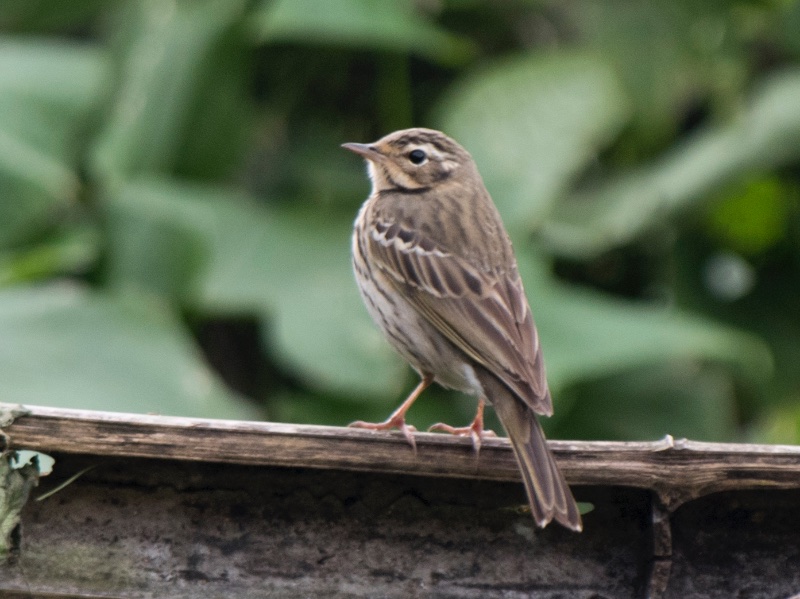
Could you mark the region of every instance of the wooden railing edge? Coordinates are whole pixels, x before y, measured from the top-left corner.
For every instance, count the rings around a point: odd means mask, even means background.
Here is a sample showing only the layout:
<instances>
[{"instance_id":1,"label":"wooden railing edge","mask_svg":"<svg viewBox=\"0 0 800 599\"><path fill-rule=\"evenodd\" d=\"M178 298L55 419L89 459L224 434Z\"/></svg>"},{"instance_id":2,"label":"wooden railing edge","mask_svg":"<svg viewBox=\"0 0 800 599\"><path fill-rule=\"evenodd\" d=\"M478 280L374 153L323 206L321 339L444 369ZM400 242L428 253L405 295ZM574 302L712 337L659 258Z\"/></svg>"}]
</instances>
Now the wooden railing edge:
<instances>
[{"instance_id":1,"label":"wooden railing edge","mask_svg":"<svg viewBox=\"0 0 800 599\"><path fill-rule=\"evenodd\" d=\"M385 433L330 426L177 417L30 406L17 407L14 421L2 427L9 448L46 452L94 455L106 457L150 458L250 465L354 470L368 472L504 480L520 480L510 445L505 438L486 439L478 456L467 439L432 433L417 433L417 451L413 450L400 433ZM631 486L656 491L668 507L708 493L728 489L800 488L800 446L696 442L668 436L658 441L552 441L548 442L570 484ZM0 403L0 411L10 415L14 406Z\"/></svg>"}]
</instances>

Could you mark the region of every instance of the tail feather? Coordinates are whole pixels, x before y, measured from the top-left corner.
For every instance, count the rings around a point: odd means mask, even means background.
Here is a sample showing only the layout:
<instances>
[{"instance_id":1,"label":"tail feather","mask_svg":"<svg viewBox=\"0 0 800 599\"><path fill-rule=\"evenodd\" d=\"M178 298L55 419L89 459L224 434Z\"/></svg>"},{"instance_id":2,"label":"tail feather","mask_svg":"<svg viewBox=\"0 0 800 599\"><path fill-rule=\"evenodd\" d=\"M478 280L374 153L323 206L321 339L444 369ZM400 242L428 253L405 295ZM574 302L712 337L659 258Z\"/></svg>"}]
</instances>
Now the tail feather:
<instances>
[{"instance_id":1,"label":"tail feather","mask_svg":"<svg viewBox=\"0 0 800 599\"><path fill-rule=\"evenodd\" d=\"M492 389L486 389L497 414L511 441L520 469L534 519L538 526L543 527L553 520L574 531L582 531L581 516L573 496L548 447L540 423L532 410L495 379L496 384L491 385Z\"/></svg>"}]
</instances>

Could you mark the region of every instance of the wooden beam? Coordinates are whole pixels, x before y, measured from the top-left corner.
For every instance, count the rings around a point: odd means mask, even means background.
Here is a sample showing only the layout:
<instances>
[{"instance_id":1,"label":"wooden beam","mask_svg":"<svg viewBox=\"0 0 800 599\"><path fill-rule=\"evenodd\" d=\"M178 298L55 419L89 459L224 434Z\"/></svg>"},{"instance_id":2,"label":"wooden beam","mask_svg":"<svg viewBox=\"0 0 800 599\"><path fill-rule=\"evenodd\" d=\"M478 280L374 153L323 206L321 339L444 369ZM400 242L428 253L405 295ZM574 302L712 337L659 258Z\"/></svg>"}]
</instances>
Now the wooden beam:
<instances>
[{"instance_id":1,"label":"wooden beam","mask_svg":"<svg viewBox=\"0 0 800 599\"><path fill-rule=\"evenodd\" d=\"M800 586L800 570L784 566L799 559L800 451L799 447L702 443L666 438L653 442L588 442L554 441L550 443L579 501L593 505L580 536L555 525L537 531L528 513L513 454L506 439L487 439L478 457L468 440L445 435L419 433L416 454L400 434L317 426L180 418L33 407L18 409L0 403L0 449L35 449L56 456L56 468L41 484L46 500L27 502L12 543L12 558L0 564L0 596L44 599L227 596L269 597L430 596L498 598L521 595L545 599L567 596L666 599L688 596L715 599L749 588L754 599L790 596Z\"/></svg>"},{"instance_id":2,"label":"wooden beam","mask_svg":"<svg viewBox=\"0 0 800 599\"><path fill-rule=\"evenodd\" d=\"M485 440L479 457L472 450L470 440L447 435L418 432L416 454L399 433L383 433L339 427L185 418L25 406L26 413L4 429L11 448L101 456L136 457L269 466L299 467L506 481L520 480L509 442L503 438ZM651 442L549 441L570 484L628 486L655 491L670 510L690 499L721 490L775 488L780 489L800 488L800 446L707 443L667 438Z\"/></svg>"}]
</instances>

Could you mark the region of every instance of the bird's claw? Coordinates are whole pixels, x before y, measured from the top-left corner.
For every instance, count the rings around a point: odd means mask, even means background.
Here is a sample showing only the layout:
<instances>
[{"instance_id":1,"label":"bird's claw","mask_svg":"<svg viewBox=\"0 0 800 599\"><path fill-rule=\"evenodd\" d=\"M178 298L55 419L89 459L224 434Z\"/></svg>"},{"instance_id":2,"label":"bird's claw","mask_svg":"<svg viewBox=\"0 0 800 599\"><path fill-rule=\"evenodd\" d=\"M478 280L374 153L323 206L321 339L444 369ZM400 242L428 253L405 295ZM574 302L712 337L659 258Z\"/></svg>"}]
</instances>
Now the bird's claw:
<instances>
[{"instance_id":1,"label":"bird's claw","mask_svg":"<svg viewBox=\"0 0 800 599\"><path fill-rule=\"evenodd\" d=\"M404 436L416 454L416 441L413 433L417 432L417 428L412 425L407 424L402 416L391 417L383 422L377 423L373 423L362 421L354 421L347 426L354 428L358 428L377 431L387 431L393 429L398 429Z\"/></svg>"},{"instance_id":2,"label":"bird's claw","mask_svg":"<svg viewBox=\"0 0 800 599\"><path fill-rule=\"evenodd\" d=\"M464 427L456 427L443 423L437 423L428 428L428 432L438 431L464 437L470 437L474 451L478 454L481 448L483 439L497 437L494 431L483 428L482 423L473 422L471 425Z\"/></svg>"}]
</instances>

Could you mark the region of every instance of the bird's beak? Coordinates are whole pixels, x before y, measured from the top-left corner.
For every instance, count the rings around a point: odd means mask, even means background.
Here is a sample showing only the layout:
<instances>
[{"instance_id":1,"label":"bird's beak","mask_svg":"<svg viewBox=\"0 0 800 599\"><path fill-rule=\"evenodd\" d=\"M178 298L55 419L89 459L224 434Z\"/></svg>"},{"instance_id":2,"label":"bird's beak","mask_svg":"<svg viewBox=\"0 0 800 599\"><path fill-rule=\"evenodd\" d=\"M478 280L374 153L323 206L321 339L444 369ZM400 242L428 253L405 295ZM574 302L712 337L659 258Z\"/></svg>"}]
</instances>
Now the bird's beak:
<instances>
[{"instance_id":1,"label":"bird's beak","mask_svg":"<svg viewBox=\"0 0 800 599\"><path fill-rule=\"evenodd\" d=\"M368 144L354 143L345 143L340 146L363 157L368 160L376 162L376 161L380 161L385 157L373 146Z\"/></svg>"}]
</instances>

